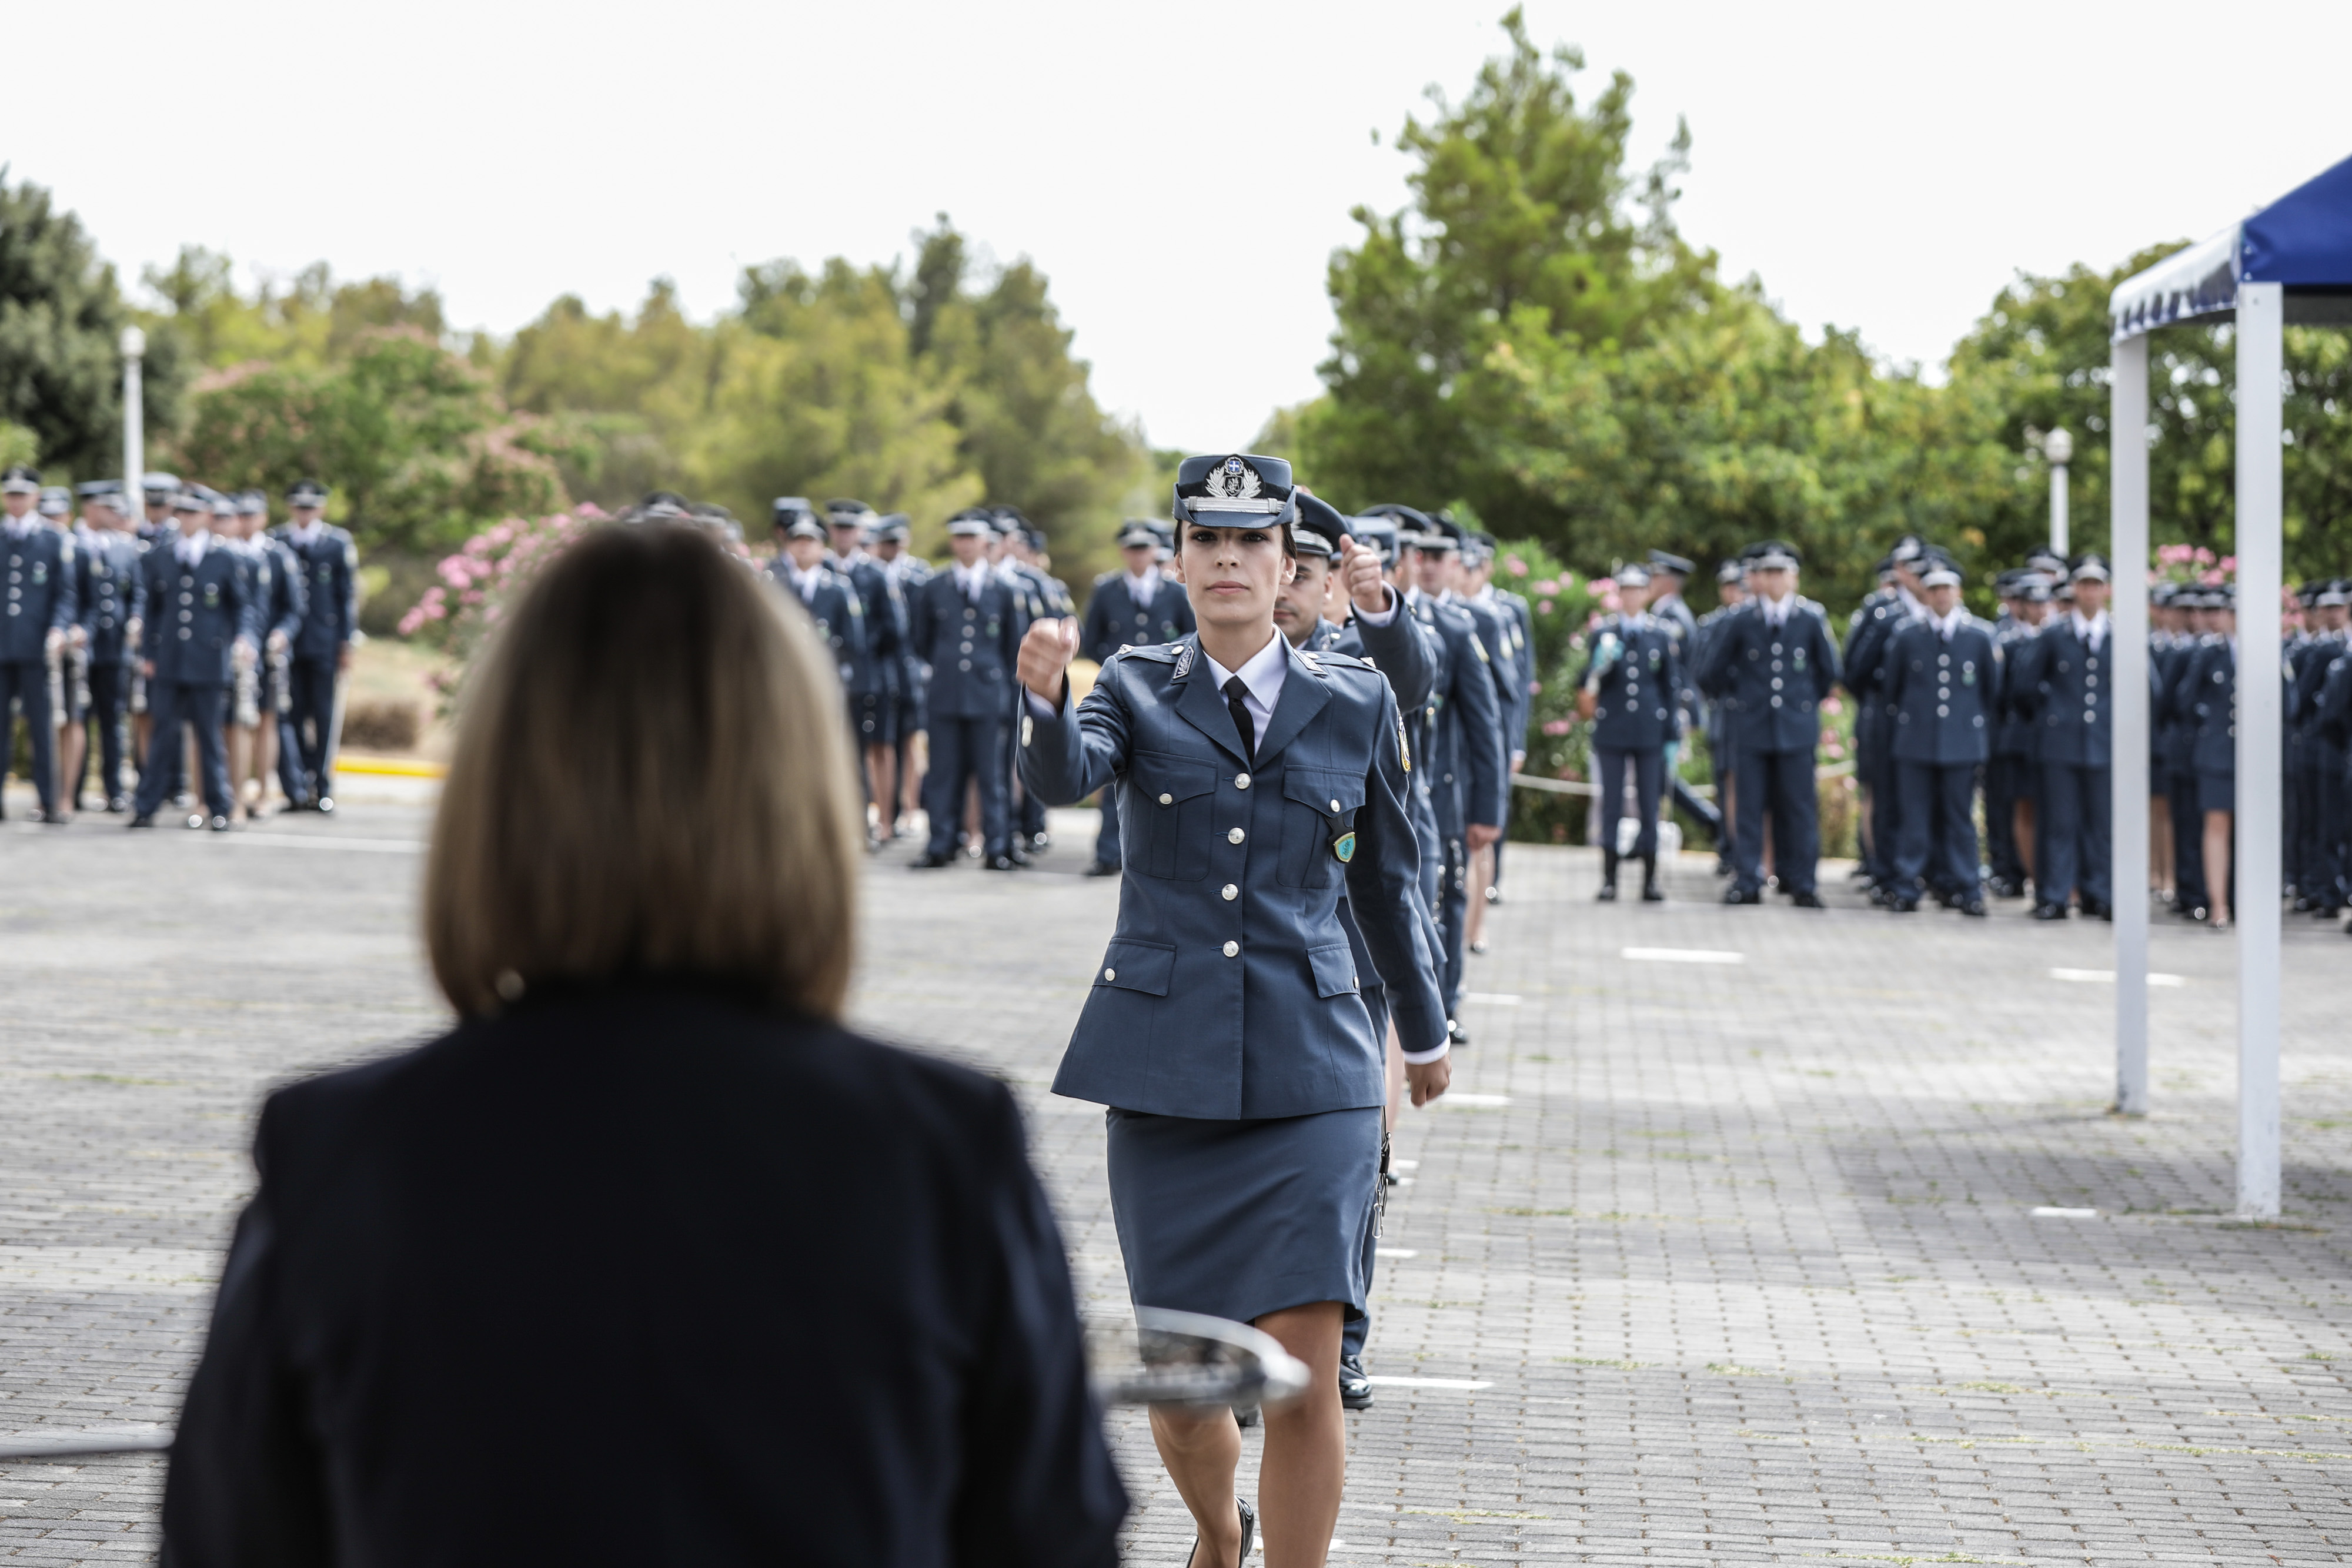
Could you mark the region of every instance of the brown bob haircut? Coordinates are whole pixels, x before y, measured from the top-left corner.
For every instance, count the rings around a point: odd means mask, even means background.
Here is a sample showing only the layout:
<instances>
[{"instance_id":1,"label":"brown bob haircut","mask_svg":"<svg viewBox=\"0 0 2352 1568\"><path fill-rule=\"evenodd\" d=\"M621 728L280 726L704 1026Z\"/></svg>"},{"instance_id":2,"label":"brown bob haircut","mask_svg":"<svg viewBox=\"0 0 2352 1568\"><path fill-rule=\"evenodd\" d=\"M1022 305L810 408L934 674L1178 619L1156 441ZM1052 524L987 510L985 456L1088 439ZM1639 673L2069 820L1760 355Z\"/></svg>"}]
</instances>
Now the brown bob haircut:
<instances>
[{"instance_id":1,"label":"brown bob haircut","mask_svg":"<svg viewBox=\"0 0 2352 1568\"><path fill-rule=\"evenodd\" d=\"M425 870L424 930L436 980L460 1015L487 1017L537 985L602 985L635 977L713 981L763 1004L825 1019L840 1012L852 965L862 818L832 662L813 627L699 530L660 524L598 528L554 559L500 623L468 682Z\"/></svg>"}]
</instances>

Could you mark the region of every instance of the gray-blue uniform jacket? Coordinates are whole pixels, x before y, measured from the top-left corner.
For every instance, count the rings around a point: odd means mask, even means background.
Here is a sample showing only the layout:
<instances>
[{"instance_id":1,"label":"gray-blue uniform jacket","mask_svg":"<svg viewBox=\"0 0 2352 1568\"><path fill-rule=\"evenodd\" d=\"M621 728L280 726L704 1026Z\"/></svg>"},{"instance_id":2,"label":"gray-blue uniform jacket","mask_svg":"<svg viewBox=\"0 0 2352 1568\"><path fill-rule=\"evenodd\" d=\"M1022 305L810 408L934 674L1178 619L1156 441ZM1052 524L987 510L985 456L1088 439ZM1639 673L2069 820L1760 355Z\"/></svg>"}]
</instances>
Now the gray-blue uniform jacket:
<instances>
[{"instance_id":1,"label":"gray-blue uniform jacket","mask_svg":"<svg viewBox=\"0 0 2352 1568\"><path fill-rule=\"evenodd\" d=\"M1698 683L1701 691L1722 701L1733 753L1813 753L1820 741L1819 705L1838 684L1840 666L1821 605L1798 596L1791 604L1784 624L1776 630L1768 622L1760 597L1743 605L1717 623Z\"/></svg>"},{"instance_id":2,"label":"gray-blue uniform jacket","mask_svg":"<svg viewBox=\"0 0 2352 1568\"><path fill-rule=\"evenodd\" d=\"M335 659L356 631L356 552L350 534L342 528L322 524L309 545L299 541L289 526L271 530L269 537L283 545L301 563L306 591L306 608L299 633L293 641L292 655L299 659L316 661Z\"/></svg>"},{"instance_id":3,"label":"gray-blue uniform jacket","mask_svg":"<svg viewBox=\"0 0 2352 1568\"><path fill-rule=\"evenodd\" d=\"M1388 992L1390 1011L1406 1051L1435 1051L1445 1039L1445 1014L1419 906L1419 853L1406 813L1401 715L1388 682L1356 658L1289 650L1285 685L1250 757L1193 636L1172 644L1133 648L1108 662L1085 702L1042 719L1024 708L1019 761L1024 785L1050 805L1068 804L1114 782L1119 790L1123 869L1118 919L1054 1085L1055 1093L1149 1113L1224 1120L1298 1116L1385 1103L1383 1041L1375 1040L1339 904L1342 883Z\"/></svg>"},{"instance_id":4,"label":"gray-blue uniform jacket","mask_svg":"<svg viewBox=\"0 0 2352 1568\"><path fill-rule=\"evenodd\" d=\"M1427 748L1428 783L1441 837L1463 839L1466 824L1501 825L1509 786L1498 691L1484 645L1478 639L1471 615L1458 606L1416 591L1408 608L1443 651L1436 674Z\"/></svg>"},{"instance_id":5,"label":"gray-blue uniform jacket","mask_svg":"<svg viewBox=\"0 0 2352 1568\"><path fill-rule=\"evenodd\" d=\"M2172 710L2193 728L2193 764L2197 772L2234 776L2237 766L2235 740L2237 656L2229 637L2210 632L2201 639L2190 660L2183 667L2173 693Z\"/></svg>"},{"instance_id":6,"label":"gray-blue uniform jacket","mask_svg":"<svg viewBox=\"0 0 2352 1568\"><path fill-rule=\"evenodd\" d=\"M1997 676L1995 706L1991 715L1994 756L2032 761L2036 757L2035 725L2031 692L2021 685L2023 655L2039 630L2022 621L2011 620L2003 624L1993 636ZM2160 711L2160 705L2152 705L2151 713Z\"/></svg>"},{"instance_id":7,"label":"gray-blue uniform jacket","mask_svg":"<svg viewBox=\"0 0 2352 1568\"><path fill-rule=\"evenodd\" d=\"M5 560L5 612L0 615L0 663L37 663L45 661L47 634L53 630L64 632L79 622L74 539L36 517L28 516L29 532L21 538L0 527L0 560Z\"/></svg>"},{"instance_id":8,"label":"gray-blue uniform jacket","mask_svg":"<svg viewBox=\"0 0 2352 1568\"><path fill-rule=\"evenodd\" d=\"M264 633L284 633L290 652L308 613L308 582L301 558L281 540L266 535L257 538L257 559L262 563L268 578L268 591L262 599L261 622Z\"/></svg>"},{"instance_id":9,"label":"gray-blue uniform jacket","mask_svg":"<svg viewBox=\"0 0 2352 1568\"><path fill-rule=\"evenodd\" d=\"M986 578L977 605L963 593L953 570L941 570L927 581L914 597L912 642L915 653L929 666L927 703L929 718L1010 718L1018 647L1024 623L1018 622L1014 591L992 572Z\"/></svg>"},{"instance_id":10,"label":"gray-blue uniform jacket","mask_svg":"<svg viewBox=\"0 0 2352 1568\"><path fill-rule=\"evenodd\" d=\"M1107 573L1096 580L1082 620L1081 654L1100 664L1129 646L1171 643L1195 630L1194 615L1183 585L1162 577L1157 583L1150 607L1139 607L1128 585L1128 572Z\"/></svg>"},{"instance_id":11,"label":"gray-blue uniform jacket","mask_svg":"<svg viewBox=\"0 0 2352 1568\"><path fill-rule=\"evenodd\" d=\"M1994 639L1987 624L1961 611L1948 643L1929 619L1913 619L1889 640L1881 665L1881 684L1894 724L1891 752L1898 760L1945 767L1982 762L1989 758L1998 698Z\"/></svg>"},{"instance_id":12,"label":"gray-blue uniform jacket","mask_svg":"<svg viewBox=\"0 0 2352 1568\"><path fill-rule=\"evenodd\" d=\"M870 659L863 601L852 580L824 562L814 569L818 580L810 598L804 600L792 579L786 559L780 556L763 567L763 573L785 599L805 610L812 617L820 634L824 637L845 694L854 697L883 690L877 660Z\"/></svg>"},{"instance_id":13,"label":"gray-blue uniform jacket","mask_svg":"<svg viewBox=\"0 0 2352 1568\"><path fill-rule=\"evenodd\" d=\"M1434 666L1424 630L1412 616L1400 612L1381 626L1370 626L1353 615L1344 626L1319 620L1304 645L1312 653L1336 653L1361 660L1386 676L1410 727L1410 716L1427 704L1434 679Z\"/></svg>"},{"instance_id":14,"label":"gray-blue uniform jacket","mask_svg":"<svg viewBox=\"0 0 2352 1568\"><path fill-rule=\"evenodd\" d=\"M2074 630L2073 615L2053 618L2020 649L2011 663L2011 685L2034 715L2039 762L2104 769L2111 764L2115 660L2111 629L2095 653Z\"/></svg>"},{"instance_id":15,"label":"gray-blue uniform jacket","mask_svg":"<svg viewBox=\"0 0 2352 1568\"><path fill-rule=\"evenodd\" d=\"M76 538L77 591L80 619L86 633L89 662L94 668L122 664L132 653L127 640L130 621L138 615L140 549L133 537L123 533L92 530Z\"/></svg>"},{"instance_id":16,"label":"gray-blue uniform jacket","mask_svg":"<svg viewBox=\"0 0 2352 1568\"><path fill-rule=\"evenodd\" d=\"M1681 660L1681 641L1673 629L1654 618L1644 616L1638 627L1622 613L1606 618L1589 638L1590 654L1578 682L1588 679L1602 634L1614 634L1620 644L1620 655L1602 672L1598 684L1591 744L1595 750L1654 750L1679 737L1678 705L1685 683Z\"/></svg>"},{"instance_id":17,"label":"gray-blue uniform jacket","mask_svg":"<svg viewBox=\"0 0 2352 1568\"><path fill-rule=\"evenodd\" d=\"M871 557L861 555L851 560L829 562L858 599L866 652L858 666L859 685L849 692L854 696L875 695L894 701L898 694L902 649L908 632L907 611L895 576Z\"/></svg>"},{"instance_id":18,"label":"gray-blue uniform jacket","mask_svg":"<svg viewBox=\"0 0 2352 1568\"><path fill-rule=\"evenodd\" d=\"M176 538L152 546L144 564L145 605L142 657L153 662L157 682L226 685L233 680L232 646L239 639L258 645L259 611L247 561L215 539L193 566L180 559Z\"/></svg>"}]
</instances>

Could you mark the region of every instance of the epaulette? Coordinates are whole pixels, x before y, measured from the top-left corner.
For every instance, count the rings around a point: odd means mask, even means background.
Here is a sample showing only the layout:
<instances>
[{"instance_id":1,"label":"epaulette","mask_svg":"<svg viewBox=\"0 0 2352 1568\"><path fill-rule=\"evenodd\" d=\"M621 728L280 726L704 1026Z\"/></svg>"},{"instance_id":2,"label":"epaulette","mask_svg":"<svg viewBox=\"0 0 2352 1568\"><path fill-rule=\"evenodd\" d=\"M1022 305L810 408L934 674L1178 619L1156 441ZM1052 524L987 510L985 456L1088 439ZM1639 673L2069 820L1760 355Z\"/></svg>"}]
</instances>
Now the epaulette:
<instances>
[{"instance_id":1,"label":"epaulette","mask_svg":"<svg viewBox=\"0 0 2352 1568\"><path fill-rule=\"evenodd\" d=\"M1140 644L1129 646L1112 654L1108 664L1129 658L1165 664L1174 664L1182 644L1170 643L1166 644Z\"/></svg>"},{"instance_id":2,"label":"epaulette","mask_svg":"<svg viewBox=\"0 0 2352 1568\"><path fill-rule=\"evenodd\" d=\"M1321 665L1339 668L1359 669L1376 672L1376 667L1370 659L1334 651L1328 651L1313 655L1309 662L1312 666L1319 660Z\"/></svg>"}]
</instances>

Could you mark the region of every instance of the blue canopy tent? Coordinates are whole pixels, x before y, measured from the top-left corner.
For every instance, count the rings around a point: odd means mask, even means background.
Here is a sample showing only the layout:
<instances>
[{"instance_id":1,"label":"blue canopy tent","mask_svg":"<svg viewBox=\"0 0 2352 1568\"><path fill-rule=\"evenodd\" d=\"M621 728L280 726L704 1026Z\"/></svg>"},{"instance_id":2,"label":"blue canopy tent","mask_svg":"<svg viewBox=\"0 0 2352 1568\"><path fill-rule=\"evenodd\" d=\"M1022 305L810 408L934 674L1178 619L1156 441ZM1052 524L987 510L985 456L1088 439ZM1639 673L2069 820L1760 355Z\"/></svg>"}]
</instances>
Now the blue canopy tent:
<instances>
[{"instance_id":1,"label":"blue canopy tent","mask_svg":"<svg viewBox=\"0 0 2352 1568\"><path fill-rule=\"evenodd\" d=\"M2113 631L2117 668L2111 785L2117 988L2117 1111L2138 1115L2147 1111L2147 900L2149 718L2148 591L2147 334L2170 324L2235 322L2237 607L2242 670L2262 669L2281 642L2284 326L2352 322L2352 159L2347 159L2270 205L2120 284L2111 297ZM2253 1218L2277 1216L2281 1191L2279 1035L2282 820L2282 685L2275 678L2238 682L2234 900L2240 962L2238 1211Z\"/></svg>"}]
</instances>

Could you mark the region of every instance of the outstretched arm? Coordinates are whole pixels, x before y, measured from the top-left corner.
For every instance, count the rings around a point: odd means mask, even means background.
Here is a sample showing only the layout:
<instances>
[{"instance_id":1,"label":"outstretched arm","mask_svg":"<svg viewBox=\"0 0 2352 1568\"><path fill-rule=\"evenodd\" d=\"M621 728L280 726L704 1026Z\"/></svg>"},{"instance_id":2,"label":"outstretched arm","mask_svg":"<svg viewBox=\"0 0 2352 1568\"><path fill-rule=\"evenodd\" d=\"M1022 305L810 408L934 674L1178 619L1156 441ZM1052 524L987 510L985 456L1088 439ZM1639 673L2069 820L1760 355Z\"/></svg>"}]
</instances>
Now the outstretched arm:
<instances>
[{"instance_id":1,"label":"outstretched arm","mask_svg":"<svg viewBox=\"0 0 2352 1568\"><path fill-rule=\"evenodd\" d=\"M1066 669L1076 650L1078 627L1067 618L1043 618L1032 624L1020 643L1016 668L1023 691L1018 767L1024 786L1050 806L1071 805L1099 789L1127 768L1129 732L1128 715L1108 664L1084 703L1072 706Z\"/></svg>"}]
</instances>

